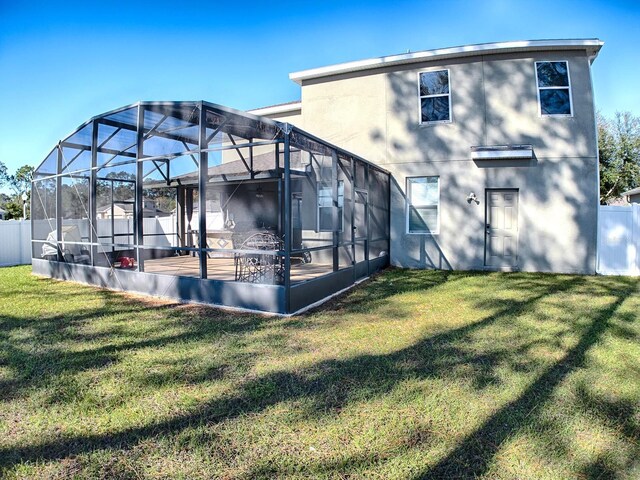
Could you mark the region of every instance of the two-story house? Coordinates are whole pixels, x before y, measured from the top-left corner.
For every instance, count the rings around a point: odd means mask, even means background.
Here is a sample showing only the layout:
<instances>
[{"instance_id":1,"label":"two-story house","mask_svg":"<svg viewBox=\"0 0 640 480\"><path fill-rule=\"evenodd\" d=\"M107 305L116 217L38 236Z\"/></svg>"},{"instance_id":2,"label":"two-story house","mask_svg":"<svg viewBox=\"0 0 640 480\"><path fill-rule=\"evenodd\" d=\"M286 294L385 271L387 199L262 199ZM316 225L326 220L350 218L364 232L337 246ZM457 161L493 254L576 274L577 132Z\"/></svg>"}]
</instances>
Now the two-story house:
<instances>
[{"instance_id":1,"label":"two-story house","mask_svg":"<svg viewBox=\"0 0 640 480\"><path fill-rule=\"evenodd\" d=\"M417 52L340 64L292 73L289 78L301 86L301 101L253 110L253 114L291 123L381 166L392 173L391 200L391 264L404 267L459 269L487 269L595 273L598 199L598 161L591 65L604 43L596 39L544 40L482 44Z\"/></svg>"},{"instance_id":2,"label":"two-story house","mask_svg":"<svg viewBox=\"0 0 640 480\"><path fill-rule=\"evenodd\" d=\"M245 112L203 101L142 101L94 116L57 143L35 171L31 197L33 271L42 275L185 300L280 313L298 312L328 298L389 264L418 268L512 270L595 273L598 199L598 162L591 65L603 44L598 40L547 40L476 45L412 53L307 70L289 75L301 88L301 101ZM161 199L173 214L160 225L156 201Z\"/></svg>"}]
</instances>

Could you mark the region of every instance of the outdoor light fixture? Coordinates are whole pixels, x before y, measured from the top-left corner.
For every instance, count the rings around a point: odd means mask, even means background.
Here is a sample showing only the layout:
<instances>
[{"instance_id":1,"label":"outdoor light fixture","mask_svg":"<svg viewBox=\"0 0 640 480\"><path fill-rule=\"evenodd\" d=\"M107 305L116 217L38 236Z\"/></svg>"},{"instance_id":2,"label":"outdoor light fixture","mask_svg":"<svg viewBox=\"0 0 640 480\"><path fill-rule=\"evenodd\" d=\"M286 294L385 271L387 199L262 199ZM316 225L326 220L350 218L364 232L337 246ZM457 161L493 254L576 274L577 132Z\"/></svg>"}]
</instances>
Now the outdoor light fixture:
<instances>
[{"instance_id":1,"label":"outdoor light fixture","mask_svg":"<svg viewBox=\"0 0 640 480\"><path fill-rule=\"evenodd\" d=\"M476 194L474 192L470 192L466 199L469 204L470 204L473 202L474 202L478 205L480 202L477 198Z\"/></svg>"}]
</instances>

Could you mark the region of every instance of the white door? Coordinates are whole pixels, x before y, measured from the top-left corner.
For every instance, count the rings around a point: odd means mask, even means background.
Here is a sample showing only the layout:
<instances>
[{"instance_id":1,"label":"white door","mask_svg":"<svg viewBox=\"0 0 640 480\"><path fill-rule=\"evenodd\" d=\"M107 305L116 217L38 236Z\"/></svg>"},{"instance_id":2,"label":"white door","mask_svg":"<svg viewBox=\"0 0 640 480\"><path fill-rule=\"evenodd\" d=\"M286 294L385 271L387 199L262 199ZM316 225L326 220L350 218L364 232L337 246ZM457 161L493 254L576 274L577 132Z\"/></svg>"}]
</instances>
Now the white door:
<instances>
[{"instance_id":1,"label":"white door","mask_svg":"<svg viewBox=\"0 0 640 480\"><path fill-rule=\"evenodd\" d=\"M485 246L485 266L491 268L513 268L518 266L518 191L511 189L500 190L496 189L486 189Z\"/></svg>"}]
</instances>

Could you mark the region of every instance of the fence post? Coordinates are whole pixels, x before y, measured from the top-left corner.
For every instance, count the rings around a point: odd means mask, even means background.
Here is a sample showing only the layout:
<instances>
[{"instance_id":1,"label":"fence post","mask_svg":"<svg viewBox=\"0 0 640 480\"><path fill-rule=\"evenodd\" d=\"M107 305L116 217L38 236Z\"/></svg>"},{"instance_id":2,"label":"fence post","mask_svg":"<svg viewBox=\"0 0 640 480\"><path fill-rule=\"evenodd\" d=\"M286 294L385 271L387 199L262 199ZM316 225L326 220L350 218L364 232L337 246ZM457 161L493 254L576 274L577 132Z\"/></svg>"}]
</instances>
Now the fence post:
<instances>
[{"instance_id":1,"label":"fence post","mask_svg":"<svg viewBox=\"0 0 640 480\"><path fill-rule=\"evenodd\" d=\"M632 205L632 231L631 240L634 247L635 255L633 269L633 274L640 275L640 204L634 203Z\"/></svg>"}]
</instances>

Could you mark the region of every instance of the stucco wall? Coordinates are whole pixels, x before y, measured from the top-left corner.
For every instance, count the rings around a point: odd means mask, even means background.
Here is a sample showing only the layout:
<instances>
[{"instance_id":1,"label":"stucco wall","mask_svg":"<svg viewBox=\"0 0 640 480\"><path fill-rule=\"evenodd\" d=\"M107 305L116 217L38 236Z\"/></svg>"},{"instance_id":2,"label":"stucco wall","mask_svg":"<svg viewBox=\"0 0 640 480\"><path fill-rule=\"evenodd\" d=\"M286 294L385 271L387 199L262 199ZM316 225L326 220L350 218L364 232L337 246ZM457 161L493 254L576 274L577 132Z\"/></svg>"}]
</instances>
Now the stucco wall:
<instances>
[{"instance_id":1,"label":"stucco wall","mask_svg":"<svg viewBox=\"0 0 640 480\"><path fill-rule=\"evenodd\" d=\"M430 62L369 72L345 74L305 81L302 88L302 121L295 119L305 130L383 166L392 172L395 180L392 197L391 262L402 266L465 269L484 268L485 188L514 188L519 190L519 268L532 271L595 273L597 198L597 152L589 61L585 52L567 51L479 56L440 64ZM405 190L406 176L440 175L441 232L437 235L410 235L405 233ZM534 61L565 60L569 62L573 117L544 117L539 114ZM419 125L418 72L444 69L450 70L452 122L447 124ZM535 158L530 161L471 161L470 146L497 144L532 144ZM468 204L465 199L470 192L476 193L481 204Z\"/></svg>"}]
</instances>

